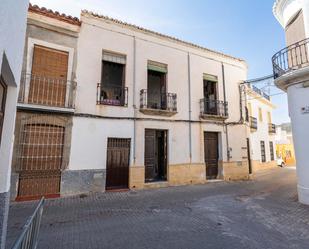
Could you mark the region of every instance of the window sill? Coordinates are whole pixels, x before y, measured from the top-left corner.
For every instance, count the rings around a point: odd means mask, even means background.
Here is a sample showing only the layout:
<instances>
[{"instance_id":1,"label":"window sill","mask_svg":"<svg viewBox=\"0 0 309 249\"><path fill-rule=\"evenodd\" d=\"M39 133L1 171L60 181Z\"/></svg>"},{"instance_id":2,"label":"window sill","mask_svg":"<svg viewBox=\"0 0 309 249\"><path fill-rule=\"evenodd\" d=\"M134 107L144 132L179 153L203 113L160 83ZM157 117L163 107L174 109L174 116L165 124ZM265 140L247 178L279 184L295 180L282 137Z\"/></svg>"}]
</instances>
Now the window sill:
<instances>
[{"instance_id":1,"label":"window sill","mask_svg":"<svg viewBox=\"0 0 309 249\"><path fill-rule=\"evenodd\" d=\"M169 117L173 116L177 114L177 111L164 110L160 109L141 108L140 107L140 112L146 115L156 115Z\"/></svg>"},{"instance_id":2,"label":"window sill","mask_svg":"<svg viewBox=\"0 0 309 249\"><path fill-rule=\"evenodd\" d=\"M200 114L200 118L205 120L209 119L207 120L223 120L221 121L228 119L228 116L213 115L211 114Z\"/></svg>"},{"instance_id":3,"label":"window sill","mask_svg":"<svg viewBox=\"0 0 309 249\"><path fill-rule=\"evenodd\" d=\"M128 107L128 105L113 104L109 103L102 103L98 102L97 105L98 106L104 106L119 107Z\"/></svg>"}]
</instances>

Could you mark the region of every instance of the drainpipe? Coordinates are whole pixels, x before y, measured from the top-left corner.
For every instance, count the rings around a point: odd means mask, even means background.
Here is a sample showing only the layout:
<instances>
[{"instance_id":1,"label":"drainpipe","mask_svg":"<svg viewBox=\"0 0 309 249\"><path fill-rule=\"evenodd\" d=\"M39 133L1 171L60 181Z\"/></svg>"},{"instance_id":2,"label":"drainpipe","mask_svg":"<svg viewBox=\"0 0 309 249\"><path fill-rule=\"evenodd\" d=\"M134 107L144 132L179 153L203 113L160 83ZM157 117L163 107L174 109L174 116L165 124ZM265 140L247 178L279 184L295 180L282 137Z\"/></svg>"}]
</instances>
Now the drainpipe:
<instances>
[{"instance_id":1,"label":"drainpipe","mask_svg":"<svg viewBox=\"0 0 309 249\"><path fill-rule=\"evenodd\" d=\"M133 40L134 38L133 43L133 106L134 116L133 120L134 124L133 137L133 165L135 165L136 161L136 108L137 110L136 103L136 39L134 35Z\"/></svg>"},{"instance_id":2,"label":"drainpipe","mask_svg":"<svg viewBox=\"0 0 309 249\"><path fill-rule=\"evenodd\" d=\"M228 130L228 126L229 125L225 124L226 139L227 155L227 160L229 163L230 159L230 149L229 145ZM224 102L226 102L226 94L225 77L225 70L223 62L222 63L222 72L223 88Z\"/></svg>"},{"instance_id":3,"label":"drainpipe","mask_svg":"<svg viewBox=\"0 0 309 249\"><path fill-rule=\"evenodd\" d=\"M191 122L192 118L192 114L191 97L191 77L190 60L190 55L189 51L187 56L188 62L188 89L189 107L189 153L190 163L192 163L192 126Z\"/></svg>"}]
</instances>

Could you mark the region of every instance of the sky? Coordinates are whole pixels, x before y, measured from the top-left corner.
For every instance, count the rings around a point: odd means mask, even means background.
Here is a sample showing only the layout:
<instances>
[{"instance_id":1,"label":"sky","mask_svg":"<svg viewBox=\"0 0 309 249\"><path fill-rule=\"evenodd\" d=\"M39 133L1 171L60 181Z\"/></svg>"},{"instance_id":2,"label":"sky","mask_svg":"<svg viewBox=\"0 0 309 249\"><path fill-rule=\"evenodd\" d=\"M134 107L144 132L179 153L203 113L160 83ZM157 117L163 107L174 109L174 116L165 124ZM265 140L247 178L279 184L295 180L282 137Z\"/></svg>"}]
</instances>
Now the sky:
<instances>
[{"instance_id":1,"label":"sky","mask_svg":"<svg viewBox=\"0 0 309 249\"><path fill-rule=\"evenodd\" d=\"M79 17L81 9L86 9L97 13L115 18L162 33L166 34L210 48L237 57L245 59L249 66L248 79L257 78L272 74L271 57L278 51L285 46L285 41L283 29L274 17L272 11L274 0L182 0L159 0L155 1L139 0L31 0L31 3L74 16ZM277 124L290 121L288 114L287 101L287 97L284 93L272 86L263 89L272 96L272 101L276 107L273 116L273 122ZM263 84L257 86L265 87Z\"/></svg>"}]
</instances>

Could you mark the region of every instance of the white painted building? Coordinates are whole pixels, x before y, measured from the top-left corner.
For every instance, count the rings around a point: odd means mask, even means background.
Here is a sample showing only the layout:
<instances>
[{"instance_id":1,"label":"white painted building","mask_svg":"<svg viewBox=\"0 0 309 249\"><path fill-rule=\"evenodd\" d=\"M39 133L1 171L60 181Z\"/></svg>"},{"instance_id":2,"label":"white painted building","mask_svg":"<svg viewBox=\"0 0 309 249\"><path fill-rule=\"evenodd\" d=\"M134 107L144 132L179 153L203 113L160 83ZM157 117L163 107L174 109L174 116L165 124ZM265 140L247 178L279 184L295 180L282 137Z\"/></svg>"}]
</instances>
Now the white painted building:
<instances>
[{"instance_id":1,"label":"white painted building","mask_svg":"<svg viewBox=\"0 0 309 249\"><path fill-rule=\"evenodd\" d=\"M305 204L309 204L309 178L308 155L307 150L308 146L309 134L307 127L309 126L309 64L308 49L309 39L309 4L308 0L277 0L274 5L273 10L275 16L284 29L286 36L287 47L283 49L273 56L273 60L275 83L278 87L287 92L288 96L289 112L292 124L293 136L297 163L298 185L298 191L299 201Z\"/></svg>"},{"instance_id":2,"label":"white painted building","mask_svg":"<svg viewBox=\"0 0 309 249\"><path fill-rule=\"evenodd\" d=\"M31 198L42 195L67 195L109 189L146 188L201 183L214 179L230 180L249 179L249 170L247 152L247 125L245 119L245 90L242 84L247 77L247 65L243 60L110 18L83 11L80 20L43 9L32 5L29 10L24 62L24 70L29 77L24 80L18 106L14 160L13 198ZM27 178L28 173L38 172L36 165L43 165L36 178ZM40 61L52 65L47 69L41 66ZM53 152L46 153L45 149L39 149L41 145ZM39 181L40 190L28 186L38 186ZM54 61L62 61L54 66ZM54 168L47 168L52 164Z\"/></svg>"},{"instance_id":3,"label":"white painted building","mask_svg":"<svg viewBox=\"0 0 309 249\"><path fill-rule=\"evenodd\" d=\"M70 162L68 169L72 171L89 170L102 170L106 176L108 182L109 174L107 154L109 138L126 138L131 140L129 168L129 188L141 188L155 186L152 180L147 181L147 158L148 152L147 141L151 135L147 136L147 129L167 132L166 149L166 172L163 185L175 185L193 182L204 182L207 177L205 166L204 147L204 132L214 132L218 137L218 170L213 178L231 179L244 178L248 177L248 168L246 156L246 129L243 123L243 110L244 106L240 107L240 83L246 79L247 67L244 61L160 34L102 16L83 11L81 17L82 24L78 42L77 85L76 109L73 124ZM106 105L101 94L97 92L97 84L105 85L102 79L105 62L107 67L108 63L122 64L123 76L120 86L126 89L125 104ZM164 93L170 93L171 99L167 100L169 106L160 108L160 103L150 103L150 78L155 71L163 76ZM214 96L209 97L218 101L213 107L222 108L219 113L216 108L214 115L202 111L200 100L204 98L203 85L207 80L214 82L215 90ZM224 101L228 102L228 117L224 110ZM144 89L149 90L146 95Z\"/></svg>"},{"instance_id":4,"label":"white painted building","mask_svg":"<svg viewBox=\"0 0 309 249\"><path fill-rule=\"evenodd\" d=\"M249 133L250 151L251 167L253 173L257 171L271 168L276 167L275 142L276 127L272 120L272 112L275 107L272 103L270 97L255 86L247 85L247 104L249 120L249 126L250 130Z\"/></svg>"},{"instance_id":5,"label":"white painted building","mask_svg":"<svg viewBox=\"0 0 309 249\"><path fill-rule=\"evenodd\" d=\"M5 247L6 226L9 206L9 193L10 185L11 163L14 137L13 133L16 113L16 103L21 70L23 45L26 25L26 16L28 4L28 0L2 0L0 3L0 30L1 34L0 39L0 247L1 249Z\"/></svg>"}]
</instances>

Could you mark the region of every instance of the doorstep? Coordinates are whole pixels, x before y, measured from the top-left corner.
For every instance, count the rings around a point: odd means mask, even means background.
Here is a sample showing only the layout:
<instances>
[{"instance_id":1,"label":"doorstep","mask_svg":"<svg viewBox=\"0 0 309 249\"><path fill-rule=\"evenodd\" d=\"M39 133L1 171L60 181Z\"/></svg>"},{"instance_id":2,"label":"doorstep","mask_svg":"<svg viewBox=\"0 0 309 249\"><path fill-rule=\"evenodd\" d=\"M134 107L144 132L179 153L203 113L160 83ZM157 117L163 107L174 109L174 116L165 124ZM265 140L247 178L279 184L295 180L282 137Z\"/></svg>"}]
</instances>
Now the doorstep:
<instances>
[{"instance_id":1,"label":"doorstep","mask_svg":"<svg viewBox=\"0 0 309 249\"><path fill-rule=\"evenodd\" d=\"M206 180L206 183L211 183L222 182L225 180L219 179L209 179L211 180Z\"/></svg>"},{"instance_id":2,"label":"doorstep","mask_svg":"<svg viewBox=\"0 0 309 249\"><path fill-rule=\"evenodd\" d=\"M145 183L144 185L144 189L160 188L164 188L169 187L169 185L168 181L161 181L157 182L153 182Z\"/></svg>"}]
</instances>

